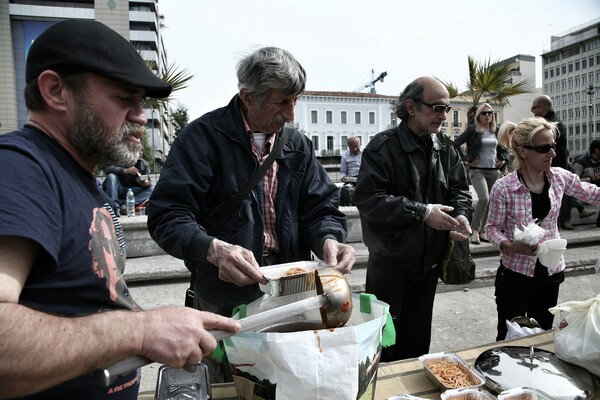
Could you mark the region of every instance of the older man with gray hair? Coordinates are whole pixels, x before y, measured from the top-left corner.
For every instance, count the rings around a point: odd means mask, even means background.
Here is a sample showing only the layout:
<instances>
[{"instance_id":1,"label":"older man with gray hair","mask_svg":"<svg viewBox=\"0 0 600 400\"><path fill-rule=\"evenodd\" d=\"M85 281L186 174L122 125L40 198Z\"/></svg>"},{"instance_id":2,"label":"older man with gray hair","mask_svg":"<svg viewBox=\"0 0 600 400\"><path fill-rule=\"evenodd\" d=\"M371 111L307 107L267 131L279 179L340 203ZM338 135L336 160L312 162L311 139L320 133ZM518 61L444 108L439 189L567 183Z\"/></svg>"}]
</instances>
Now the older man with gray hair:
<instances>
[{"instance_id":1,"label":"older man with gray hair","mask_svg":"<svg viewBox=\"0 0 600 400\"><path fill-rule=\"evenodd\" d=\"M174 142L150 201L148 212L148 228L155 241L171 255L183 259L194 276L193 283L195 308L230 315L233 308L241 304L247 304L260 297L259 283L267 283L260 266L311 259L311 251L331 266L345 273L350 271L354 262L354 249L344 243L347 235L346 216L338 210L339 191L317 159L309 138L293 128L283 149L258 182L240 199L236 197L282 139L286 122L294 120L294 104L305 89L306 73L298 61L287 51L272 46L257 50L241 60L237 67L239 91L227 106L208 113L187 125ZM234 212L227 216L229 208Z\"/></svg>"}]
</instances>

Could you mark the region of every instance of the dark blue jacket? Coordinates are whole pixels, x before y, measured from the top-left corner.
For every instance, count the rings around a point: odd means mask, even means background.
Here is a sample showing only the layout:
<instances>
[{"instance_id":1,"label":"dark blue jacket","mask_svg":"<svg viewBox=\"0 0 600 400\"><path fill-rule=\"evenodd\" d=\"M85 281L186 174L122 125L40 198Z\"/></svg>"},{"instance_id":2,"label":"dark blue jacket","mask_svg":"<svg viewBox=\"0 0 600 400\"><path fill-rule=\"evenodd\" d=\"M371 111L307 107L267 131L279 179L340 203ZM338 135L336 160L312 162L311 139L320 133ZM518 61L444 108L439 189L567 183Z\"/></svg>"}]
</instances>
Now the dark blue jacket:
<instances>
[{"instance_id":1,"label":"dark blue jacket","mask_svg":"<svg viewBox=\"0 0 600 400\"><path fill-rule=\"evenodd\" d=\"M241 287L219 280L217 267L205 261L210 242L215 238L252 250L257 261L261 264L263 244L263 226L262 187L261 183L243 200L237 211L223 227L214 226L215 221L227 202L232 201L260 164L252 151L250 139L245 130L241 114L239 98L237 94L227 106L208 113L187 125L174 142L153 193L148 208L148 226L151 236L167 253L184 260L188 269L196 271L196 286L200 289L198 295L204 300L217 306L229 308L255 300L261 294L257 284ZM328 236L345 243L347 232L345 215L338 210L339 191L315 156L311 140L295 129L278 159L278 189L276 197L276 228L282 262L310 260L311 250L321 258L323 243Z\"/></svg>"}]
</instances>

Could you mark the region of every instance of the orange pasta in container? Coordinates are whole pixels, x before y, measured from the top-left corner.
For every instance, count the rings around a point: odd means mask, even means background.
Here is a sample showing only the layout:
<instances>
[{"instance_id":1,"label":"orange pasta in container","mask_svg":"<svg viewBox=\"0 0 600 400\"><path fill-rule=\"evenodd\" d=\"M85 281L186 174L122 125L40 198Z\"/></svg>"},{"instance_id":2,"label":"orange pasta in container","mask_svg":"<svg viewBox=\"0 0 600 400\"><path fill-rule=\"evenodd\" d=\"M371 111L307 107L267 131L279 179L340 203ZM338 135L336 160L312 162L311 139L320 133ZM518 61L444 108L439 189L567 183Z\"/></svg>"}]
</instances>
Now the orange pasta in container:
<instances>
[{"instance_id":1,"label":"orange pasta in container","mask_svg":"<svg viewBox=\"0 0 600 400\"><path fill-rule=\"evenodd\" d=\"M432 383L442 391L452 389L470 387L479 387L484 385L485 379L458 356L452 353L438 353L434 354L424 355L418 358L425 370L425 374Z\"/></svg>"}]
</instances>

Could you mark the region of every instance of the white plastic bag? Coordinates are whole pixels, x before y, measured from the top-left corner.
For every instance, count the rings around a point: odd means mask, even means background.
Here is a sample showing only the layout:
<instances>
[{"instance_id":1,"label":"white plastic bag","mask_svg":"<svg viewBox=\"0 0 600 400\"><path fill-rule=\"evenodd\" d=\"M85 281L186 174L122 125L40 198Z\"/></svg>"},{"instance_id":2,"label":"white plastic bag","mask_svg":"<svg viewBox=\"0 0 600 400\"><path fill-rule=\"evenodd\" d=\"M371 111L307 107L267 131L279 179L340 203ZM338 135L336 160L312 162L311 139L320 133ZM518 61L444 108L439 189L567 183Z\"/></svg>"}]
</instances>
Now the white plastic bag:
<instances>
[{"instance_id":1,"label":"white plastic bag","mask_svg":"<svg viewBox=\"0 0 600 400\"><path fill-rule=\"evenodd\" d=\"M244 332L224 340L225 347L234 375L234 380L239 398L249 400L257 398L287 400L342 399L372 399L382 343L382 330L388 318L389 305L365 294L352 294L353 305L352 316L345 327L338 328L281 333L273 332ZM278 297L264 296L247 306L247 316L315 294L307 293ZM317 309L292 320L320 321L321 316Z\"/></svg>"},{"instance_id":2,"label":"white plastic bag","mask_svg":"<svg viewBox=\"0 0 600 400\"><path fill-rule=\"evenodd\" d=\"M544 330L539 327L530 327L522 326L517 322L506 320L507 332L505 339L508 340L517 338L524 337L535 334L544 332Z\"/></svg>"},{"instance_id":3,"label":"white plastic bag","mask_svg":"<svg viewBox=\"0 0 600 400\"><path fill-rule=\"evenodd\" d=\"M573 301L562 303L548 310L555 315L563 311L566 315L564 319L568 325L554 335L555 352L558 358L576 365L583 367L596 376L600 376L600 293L596 297L583 301Z\"/></svg>"},{"instance_id":4,"label":"white plastic bag","mask_svg":"<svg viewBox=\"0 0 600 400\"><path fill-rule=\"evenodd\" d=\"M566 239L551 239L546 241L545 241L539 245L536 251L537 256L541 264L547 268L554 274L558 269L560 261L566 249L567 241Z\"/></svg>"},{"instance_id":5,"label":"white plastic bag","mask_svg":"<svg viewBox=\"0 0 600 400\"><path fill-rule=\"evenodd\" d=\"M531 246L537 245L544 234L544 229L536 223L537 219L533 219L535 220L530 221L527 226L521 230L518 226L515 226L514 237L515 240L525 243Z\"/></svg>"}]
</instances>

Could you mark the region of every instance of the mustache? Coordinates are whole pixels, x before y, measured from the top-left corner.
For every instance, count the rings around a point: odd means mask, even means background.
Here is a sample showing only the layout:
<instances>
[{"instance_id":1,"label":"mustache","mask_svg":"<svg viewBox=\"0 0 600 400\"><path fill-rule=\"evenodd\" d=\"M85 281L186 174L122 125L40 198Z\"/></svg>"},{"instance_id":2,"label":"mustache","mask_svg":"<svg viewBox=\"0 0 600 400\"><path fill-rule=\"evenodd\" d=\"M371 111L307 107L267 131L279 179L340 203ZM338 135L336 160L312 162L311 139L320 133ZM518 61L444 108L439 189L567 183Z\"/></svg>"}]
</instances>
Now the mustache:
<instances>
[{"instance_id":1,"label":"mustache","mask_svg":"<svg viewBox=\"0 0 600 400\"><path fill-rule=\"evenodd\" d=\"M122 140L123 140L127 138L132 135L138 138L141 138L145 133L145 128L142 126L136 123L130 122L126 122L121 128L119 132Z\"/></svg>"}]
</instances>

